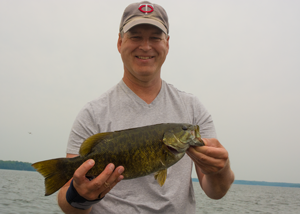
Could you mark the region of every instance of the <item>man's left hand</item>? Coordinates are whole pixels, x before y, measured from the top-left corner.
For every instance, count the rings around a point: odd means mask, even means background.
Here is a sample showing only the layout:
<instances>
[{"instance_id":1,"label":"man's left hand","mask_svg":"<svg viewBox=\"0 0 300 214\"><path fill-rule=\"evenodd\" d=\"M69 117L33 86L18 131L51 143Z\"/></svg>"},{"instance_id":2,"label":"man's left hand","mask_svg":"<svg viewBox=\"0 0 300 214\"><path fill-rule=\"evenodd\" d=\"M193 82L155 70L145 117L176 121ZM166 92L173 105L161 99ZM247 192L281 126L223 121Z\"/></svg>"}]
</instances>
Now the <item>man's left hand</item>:
<instances>
[{"instance_id":1,"label":"man's left hand","mask_svg":"<svg viewBox=\"0 0 300 214\"><path fill-rule=\"evenodd\" d=\"M217 139L213 138L208 139L202 138L203 142L204 140L205 146L195 147L190 147L186 152L191 158L194 162L194 163L200 167L202 173L208 175L216 174L220 172L228 163L229 162L227 150L223 147Z\"/></svg>"}]
</instances>

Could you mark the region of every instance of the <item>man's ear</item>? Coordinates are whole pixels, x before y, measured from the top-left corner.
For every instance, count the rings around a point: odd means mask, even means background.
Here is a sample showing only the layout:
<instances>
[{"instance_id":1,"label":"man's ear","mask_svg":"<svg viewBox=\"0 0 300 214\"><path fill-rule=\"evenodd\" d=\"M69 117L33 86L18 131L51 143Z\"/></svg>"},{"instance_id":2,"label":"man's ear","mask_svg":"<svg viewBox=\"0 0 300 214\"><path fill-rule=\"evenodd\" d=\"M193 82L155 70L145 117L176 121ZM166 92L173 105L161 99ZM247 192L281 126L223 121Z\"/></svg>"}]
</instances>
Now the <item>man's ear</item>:
<instances>
[{"instance_id":1,"label":"man's ear","mask_svg":"<svg viewBox=\"0 0 300 214\"><path fill-rule=\"evenodd\" d=\"M117 42L117 46L119 53L121 53L120 50L121 50L122 38L120 33L119 32L119 37Z\"/></svg>"},{"instance_id":2,"label":"man's ear","mask_svg":"<svg viewBox=\"0 0 300 214\"><path fill-rule=\"evenodd\" d=\"M169 50L169 42L170 36L168 34L167 42L167 46Z\"/></svg>"},{"instance_id":3,"label":"man's ear","mask_svg":"<svg viewBox=\"0 0 300 214\"><path fill-rule=\"evenodd\" d=\"M169 52L169 40L170 36L169 35L166 39L167 53Z\"/></svg>"}]
</instances>

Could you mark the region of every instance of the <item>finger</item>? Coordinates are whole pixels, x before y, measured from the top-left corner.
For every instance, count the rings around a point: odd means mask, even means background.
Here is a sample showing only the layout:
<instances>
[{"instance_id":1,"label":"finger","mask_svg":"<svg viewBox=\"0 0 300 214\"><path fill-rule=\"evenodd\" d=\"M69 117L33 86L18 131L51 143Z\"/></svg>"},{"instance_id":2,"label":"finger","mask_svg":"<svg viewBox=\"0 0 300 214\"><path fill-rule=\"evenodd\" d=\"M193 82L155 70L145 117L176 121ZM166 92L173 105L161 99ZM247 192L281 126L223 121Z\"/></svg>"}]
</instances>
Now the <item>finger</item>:
<instances>
[{"instance_id":1,"label":"finger","mask_svg":"<svg viewBox=\"0 0 300 214\"><path fill-rule=\"evenodd\" d=\"M187 152L187 153L192 159L192 160L198 164L211 166L215 166L217 167L223 164L221 163L224 162L224 159L219 159L205 155L206 154L196 152L196 153Z\"/></svg>"},{"instance_id":2,"label":"finger","mask_svg":"<svg viewBox=\"0 0 300 214\"><path fill-rule=\"evenodd\" d=\"M99 199L101 196L101 198L105 196L109 191L117 185L117 183L121 181L124 177L125 176L121 175L123 173L124 169L124 167L122 166L118 166L120 167L117 167L113 174L110 177L104 184L104 186L103 184L104 189L101 193L101 195L99 195Z\"/></svg>"},{"instance_id":3,"label":"finger","mask_svg":"<svg viewBox=\"0 0 300 214\"><path fill-rule=\"evenodd\" d=\"M203 147L190 147L189 150L190 151L193 153L201 153L207 155L207 156L219 159L227 159L228 157L228 153L226 149L224 148L220 148L205 146L201 146Z\"/></svg>"},{"instance_id":4,"label":"finger","mask_svg":"<svg viewBox=\"0 0 300 214\"><path fill-rule=\"evenodd\" d=\"M122 166L117 167L116 169L107 181L108 182L110 183L108 184L115 184L117 183L125 177L122 175L121 175L124 171L124 167Z\"/></svg>"},{"instance_id":5,"label":"finger","mask_svg":"<svg viewBox=\"0 0 300 214\"><path fill-rule=\"evenodd\" d=\"M202 153L193 153L187 152L187 153L192 159L195 163L203 168L204 167L220 169L223 168L226 161L225 159L217 159L206 155Z\"/></svg>"},{"instance_id":6,"label":"finger","mask_svg":"<svg viewBox=\"0 0 300 214\"><path fill-rule=\"evenodd\" d=\"M209 164L205 164L201 162L196 158L195 158L189 154L188 154L194 162L196 166L198 166L203 174L213 174L219 171L219 169L213 165Z\"/></svg>"},{"instance_id":7,"label":"finger","mask_svg":"<svg viewBox=\"0 0 300 214\"><path fill-rule=\"evenodd\" d=\"M77 183L81 183L85 181L86 179L86 177L85 176L88 171L94 166L95 162L93 159L88 159L90 160L85 161L75 172L73 176L74 181Z\"/></svg>"},{"instance_id":8,"label":"finger","mask_svg":"<svg viewBox=\"0 0 300 214\"><path fill-rule=\"evenodd\" d=\"M102 173L99 175L94 179L90 181L89 179L85 177L85 175L91 167L87 166L90 164L94 165L96 163L93 161L89 163L88 164L88 160L85 166L85 163L81 165L75 173L73 178L74 182L73 183L75 188L80 195L88 200L93 200L97 199L100 192L99 191L104 183L106 179L108 179L110 175L113 171L114 169L114 165L112 164L108 164ZM80 183L75 183L76 179L80 179L78 180L82 182ZM102 192L104 189L103 187Z\"/></svg>"},{"instance_id":9,"label":"finger","mask_svg":"<svg viewBox=\"0 0 300 214\"><path fill-rule=\"evenodd\" d=\"M215 138L202 138L202 139L204 142L205 146L214 147L223 147L221 143Z\"/></svg>"},{"instance_id":10,"label":"finger","mask_svg":"<svg viewBox=\"0 0 300 214\"><path fill-rule=\"evenodd\" d=\"M108 164L101 174L99 174L96 178L91 181L93 183L91 183L94 189L98 189L102 187L105 181L110 177L113 172L115 168L114 164L110 163L111 164Z\"/></svg>"},{"instance_id":11,"label":"finger","mask_svg":"<svg viewBox=\"0 0 300 214\"><path fill-rule=\"evenodd\" d=\"M214 173L219 171L225 166L226 162L226 160L224 159L217 159L207 156L204 154L198 153L198 154L187 152L187 153L191 158L194 162L194 163L200 167L204 174L209 174Z\"/></svg>"}]
</instances>

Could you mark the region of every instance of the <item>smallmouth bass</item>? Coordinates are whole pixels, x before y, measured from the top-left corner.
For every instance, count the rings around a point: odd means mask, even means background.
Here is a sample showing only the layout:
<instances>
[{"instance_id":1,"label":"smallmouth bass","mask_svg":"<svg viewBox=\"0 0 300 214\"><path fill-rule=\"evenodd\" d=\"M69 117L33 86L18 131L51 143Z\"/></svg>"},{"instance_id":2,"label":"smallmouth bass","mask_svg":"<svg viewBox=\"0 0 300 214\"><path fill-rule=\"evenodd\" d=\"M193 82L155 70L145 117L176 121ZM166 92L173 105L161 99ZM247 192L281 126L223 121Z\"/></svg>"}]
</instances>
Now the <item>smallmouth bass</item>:
<instances>
[{"instance_id":1,"label":"smallmouth bass","mask_svg":"<svg viewBox=\"0 0 300 214\"><path fill-rule=\"evenodd\" d=\"M116 167L123 166L125 170L122 174L125 179L131 179L148 175L154 173L155 178L162 187L167 177L167 168L179 161L184 155L186 150L191 146L201 146L205 145L201 138L198 125L171 123L165 123L117 131L113 132L99 133L87 138L82 144L79 151L79 156L72 158L60 158L43 161L31 164L37 171L45 177L45 196L50 195L58 190L73 177L74 171L84 162L89 159L93 159L96 163L88 172L85 176L92 177L96 177L102 172L109 163L113 163Z\"/></svg>"}]
</instances>

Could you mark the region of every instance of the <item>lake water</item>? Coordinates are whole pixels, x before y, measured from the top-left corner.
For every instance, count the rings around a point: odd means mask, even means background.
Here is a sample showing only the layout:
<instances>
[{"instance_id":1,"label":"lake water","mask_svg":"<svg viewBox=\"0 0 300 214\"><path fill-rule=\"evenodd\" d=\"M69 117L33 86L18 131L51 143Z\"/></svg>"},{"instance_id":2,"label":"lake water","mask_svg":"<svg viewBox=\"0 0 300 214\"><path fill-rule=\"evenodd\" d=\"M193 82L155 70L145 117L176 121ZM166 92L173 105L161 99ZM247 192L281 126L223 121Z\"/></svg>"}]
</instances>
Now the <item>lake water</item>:
<instances>
[{"instance_id":1,"label":"lake water","mask_svg":"<svg viewBox=\"0 0 300 214\"><path fill-rule=\"evenodd\" d=\"M225 197L220 200L213 200L208 198L201 189L198 183L195 182L194 185L196 201L197 201L197 214L240 214L245 213L274 214L278 213L287 214L300 214L300 188L276 187L255 186L243 185L233 185ZM36 172L23 171L5 170L0 170L0 214L60 214L62 213L56 202L57 193L47 197L44 196L44 179Z\"/></svg>"}]
</instances>

